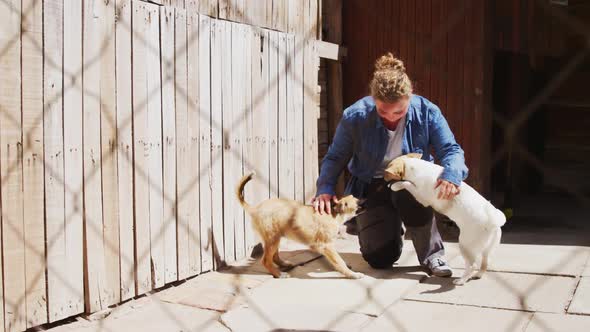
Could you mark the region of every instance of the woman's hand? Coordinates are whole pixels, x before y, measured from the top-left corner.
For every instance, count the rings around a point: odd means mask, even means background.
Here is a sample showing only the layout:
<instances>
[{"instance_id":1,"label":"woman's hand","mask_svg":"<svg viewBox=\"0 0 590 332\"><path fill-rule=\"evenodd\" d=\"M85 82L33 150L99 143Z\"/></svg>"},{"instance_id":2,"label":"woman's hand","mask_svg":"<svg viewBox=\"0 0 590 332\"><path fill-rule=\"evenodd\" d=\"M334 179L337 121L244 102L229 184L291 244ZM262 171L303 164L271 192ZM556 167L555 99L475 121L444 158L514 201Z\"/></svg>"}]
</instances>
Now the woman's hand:
<instances>
[{"instance_id":1,"label":"woman's hand","mask_svg":"<svg viewBox=\"0 0 590 332\"><path fill-rule=\"evenodd\" d=\"M460 190L458 186L448 181L440 179L438 179L435 188L436 189L440 187L438 194L438 199L445 199L449 200L454 198L456 195L460 193Z\"/></svg>"},{"instance_id":2,"label":"woman's hand","mask_svg":"<svg viewBox=\"0 0 590 332\"><path fill-rule=\"evenodd\" d=\"M318 196L317 196L312 199L312 203L314 207L315 212L321 214L331 214L331 202L338 203L338 201L335 195L334 196L329 194L322 194Z\"/></svg>"}]
</instances>

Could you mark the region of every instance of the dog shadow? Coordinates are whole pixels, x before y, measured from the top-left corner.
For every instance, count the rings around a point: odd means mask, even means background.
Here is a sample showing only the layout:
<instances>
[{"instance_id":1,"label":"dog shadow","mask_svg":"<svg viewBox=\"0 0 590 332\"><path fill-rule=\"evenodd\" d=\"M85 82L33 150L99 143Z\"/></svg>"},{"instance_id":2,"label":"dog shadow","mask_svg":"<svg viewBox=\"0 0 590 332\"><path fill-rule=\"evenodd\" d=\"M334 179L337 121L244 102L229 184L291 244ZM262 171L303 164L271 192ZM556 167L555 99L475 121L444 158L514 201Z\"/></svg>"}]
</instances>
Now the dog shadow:
<instances>
[{"instance_id":1,"label":"dog shadow","mask_svg":"<svg viewBox=\"0 0 590 332\"><path fill-rule=\"evenodd\" d=\"M299 250L288 252L281 252L281 256L295 264L292 269L283 269L282 271L287 272L290 279L304 279L311 280L334 279L348 279L335 270L331 264L322 256L315 254L308 250ZM422 266L408 265L399 265L395 264L388 268L382 269L374 269L367 264L359 253L340 253L340 255L347 264L350 269L356 272L360 272L375 279L387 280L396 279L416 280L421 282L429 277L427 272ZM232 266L219 272L223 273L257 275L269 275L269 273L261 263L260 259L250 258L248 262Z\"/></svg>"}]
</instances>

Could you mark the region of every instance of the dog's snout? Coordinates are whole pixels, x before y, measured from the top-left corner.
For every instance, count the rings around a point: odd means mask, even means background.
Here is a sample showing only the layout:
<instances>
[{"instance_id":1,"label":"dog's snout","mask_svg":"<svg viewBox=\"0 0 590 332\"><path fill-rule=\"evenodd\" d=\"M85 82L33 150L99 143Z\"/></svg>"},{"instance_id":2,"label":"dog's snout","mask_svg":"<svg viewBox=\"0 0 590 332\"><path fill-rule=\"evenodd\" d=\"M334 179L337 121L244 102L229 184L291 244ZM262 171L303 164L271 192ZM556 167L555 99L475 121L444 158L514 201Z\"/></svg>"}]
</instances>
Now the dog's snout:
<instances>
[{"instance_id":1,"label":"dog's snout","mask_svg":"<svg viewBox=\"0 0 590 332\"><path fill-rule=\"evenodd\" d=\"M366 208L367 199L359 199L357 206L357 213L359 213L363 212Z\"/></svg>"}]
</instances>

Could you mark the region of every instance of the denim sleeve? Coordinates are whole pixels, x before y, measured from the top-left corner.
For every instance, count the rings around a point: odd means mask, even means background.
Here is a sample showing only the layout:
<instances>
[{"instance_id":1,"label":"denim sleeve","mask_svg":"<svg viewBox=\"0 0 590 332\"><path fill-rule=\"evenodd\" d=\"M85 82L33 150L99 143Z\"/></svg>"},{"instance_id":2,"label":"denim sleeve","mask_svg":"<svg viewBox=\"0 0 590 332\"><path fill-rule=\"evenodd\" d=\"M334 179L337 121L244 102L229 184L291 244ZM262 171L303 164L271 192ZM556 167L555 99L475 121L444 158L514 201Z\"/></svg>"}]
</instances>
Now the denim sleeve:
<instances>
[{"instance_id":1,"label":"denim sleeve","mask_svg":"<svg viewBox=\"0 0 590 332\"><path fill-rule=\"evenodd\" d=\"M343 118L340 122L336 130L332 143L329 148L327 153L324 158L320 170L320 174L317 181L317 191L316 195L327 194L335 195L335 188L340 174L344 169L351 158L353 153L353 139L352 126L349 119Z\"/></svg>"},{"instance_id":2,"label":"denim sleeve","mask_svg":"<svg viewBox=\"0 0 590 332\"><path fill-rule=\"evenodd\" d=\"M437 106L433 105L431 107L432 111L429 124L430 144L433 146L436 157L440 162L444 169L440 177L442 179L458 185L468 176L468 169L465 163L464 152L460 146L456 141L454 136L450 129L446 120Z\"/></svg>"}]
</instances>

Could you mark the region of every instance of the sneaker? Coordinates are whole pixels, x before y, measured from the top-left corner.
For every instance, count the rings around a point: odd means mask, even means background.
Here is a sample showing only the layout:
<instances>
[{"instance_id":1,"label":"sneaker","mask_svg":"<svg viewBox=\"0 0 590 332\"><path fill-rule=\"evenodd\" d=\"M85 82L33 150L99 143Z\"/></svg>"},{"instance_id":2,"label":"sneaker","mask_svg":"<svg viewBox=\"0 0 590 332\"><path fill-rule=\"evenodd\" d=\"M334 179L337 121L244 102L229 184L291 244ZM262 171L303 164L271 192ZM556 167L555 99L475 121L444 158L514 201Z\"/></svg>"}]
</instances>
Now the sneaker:
<instances>
[{"instance_id":1,"label":"sneaker","mask_svg":"<svg viewBox=\"0 0 590 332\"><path fill-rule=\"evenodd\" d=\"M452 275L452 270L445 261L441 258L435 258L429 262L428 267L430 270L432 275L439 277L451 277Z\"/></svg>"}]
</instances>

